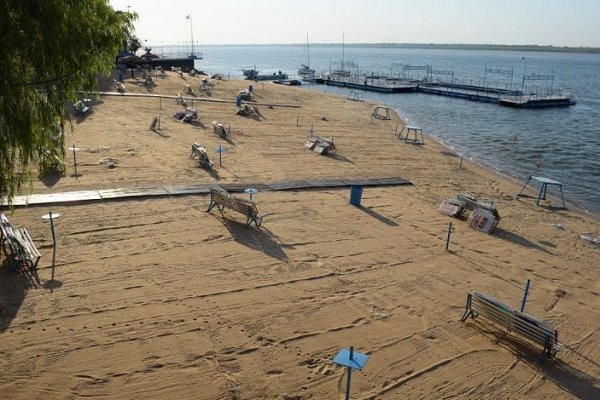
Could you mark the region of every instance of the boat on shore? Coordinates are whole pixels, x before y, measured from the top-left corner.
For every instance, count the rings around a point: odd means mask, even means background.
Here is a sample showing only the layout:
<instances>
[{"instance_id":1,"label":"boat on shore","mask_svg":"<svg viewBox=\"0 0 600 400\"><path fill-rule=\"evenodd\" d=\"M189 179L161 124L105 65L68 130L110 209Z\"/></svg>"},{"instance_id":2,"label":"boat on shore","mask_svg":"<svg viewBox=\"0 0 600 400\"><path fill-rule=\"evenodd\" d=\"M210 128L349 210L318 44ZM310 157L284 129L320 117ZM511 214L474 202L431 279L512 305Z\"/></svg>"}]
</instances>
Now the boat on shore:
<instances>
[{"instance_id":1,"label":"boat on shore","mask_svg":"<svg viewBox=\"0 0 600 400\"><path fill-rule=\"evenodd\" d=\"M253 68L254 69L247 69L242 71L244 76L246 80L263 81L269 81L269 80L273 81L288 80L288 75L280 70L276 73L268 74L260 74L257 70Z\"/></svg>"}]
</instances>

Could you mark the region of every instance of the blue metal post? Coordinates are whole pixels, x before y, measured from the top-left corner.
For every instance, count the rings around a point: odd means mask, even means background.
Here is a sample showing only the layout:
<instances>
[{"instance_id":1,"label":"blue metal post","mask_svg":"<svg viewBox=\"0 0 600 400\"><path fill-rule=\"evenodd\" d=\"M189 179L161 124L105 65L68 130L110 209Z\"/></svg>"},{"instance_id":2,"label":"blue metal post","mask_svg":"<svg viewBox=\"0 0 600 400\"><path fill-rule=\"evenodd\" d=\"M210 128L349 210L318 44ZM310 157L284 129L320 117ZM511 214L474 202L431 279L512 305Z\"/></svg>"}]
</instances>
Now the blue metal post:
<instances>
[{"instance_id":1,"label":"blue metal post","mask_svg":"<svg viewBox=\"0 0 600 400\"><path fill-rule=\"evenodd\" d=\"M348 366L347 371L347 380L346 391L345 400L350 400L350 396L351 378L352 368ZM354 350L352 345L350 348L350 352L349 359L353 361L353 354Z\"/></svg>"},{"instance_id":2,"label":"blue metal post","mask_svg":"<svg viewBox=\"0 0 600 400\"><path fill-rule=\"evenodd\" d=\"M523 312L524 312L526 302L530 285L530 280L528 279L526 283L525 290L521 305L520 311Z\"/></svg>"}]
</instances>

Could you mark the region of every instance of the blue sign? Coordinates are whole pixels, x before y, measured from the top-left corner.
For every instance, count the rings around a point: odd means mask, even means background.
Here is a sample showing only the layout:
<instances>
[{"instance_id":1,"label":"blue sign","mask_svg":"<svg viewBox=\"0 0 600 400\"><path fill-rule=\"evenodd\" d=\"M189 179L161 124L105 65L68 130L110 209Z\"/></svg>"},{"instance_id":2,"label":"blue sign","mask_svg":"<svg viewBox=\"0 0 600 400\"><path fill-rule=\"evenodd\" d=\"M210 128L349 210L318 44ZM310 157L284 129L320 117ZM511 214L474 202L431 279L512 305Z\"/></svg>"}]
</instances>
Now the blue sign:
<instances>
[{"instance_id":1,"label":"blue sign","mask_svg":"<svg viewBox=\"0 0 600 400\"><path fill-rule=\"evenodd\" d=\"M352 349L341 349L332 362L338 365L343 366L354 369L362 370L362 369L368 360L369 356L365 354L357 352Z\"/></svg>"},{"instance_id":2,"label":"blue sign","mask_svg":"<svg viewBox=\"0 0 600 400\"><path fill-rule=\"evenodd\" d=\"M223 146L219 145L218 147L217 145L216 152L219 153L223 153L225 152L225 148Z\"/></svg>"}]
</instances>

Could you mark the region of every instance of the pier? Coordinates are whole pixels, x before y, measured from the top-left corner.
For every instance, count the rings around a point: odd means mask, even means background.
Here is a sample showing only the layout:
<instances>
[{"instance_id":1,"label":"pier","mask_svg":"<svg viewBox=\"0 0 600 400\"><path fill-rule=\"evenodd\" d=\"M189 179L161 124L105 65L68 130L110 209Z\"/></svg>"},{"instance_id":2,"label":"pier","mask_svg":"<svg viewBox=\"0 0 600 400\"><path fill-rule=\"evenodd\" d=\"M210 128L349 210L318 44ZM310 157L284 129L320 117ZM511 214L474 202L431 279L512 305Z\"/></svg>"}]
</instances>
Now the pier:
<instances>
[{"instance_id":1,"label":"pier","mask_svg":"<svg viewBox=\"0 0 600 400\"><path fill-rule=\"evenodd\" d=\"M503 106L521 108L539 108L569 106L576 104L576 99L569 93L553 89L554 75L523 75L520 89L514 89L512 70L505 70L486 68L482 85L474 84L472 80L460 82L455 80L453 71L435 70L430 66L403 65L402 76L397 76L377 74L362 75L357 72L353 75L341 74L336 71L329 73L324 73L311 79L305 80L319 84L383 93L403 93L416 92L458 98L473 101L499 104ZM487 74L498 74L510 77L510 83L505 83L505 88L491 86ZM525 81L540 81L542 80L551 81L551 86L542 90L526 90ZM422 71L425 75L416 79L410 76L413 71ZM448 80L433 78L438 75L446 76Z\"/></svg>"}]
</instances>

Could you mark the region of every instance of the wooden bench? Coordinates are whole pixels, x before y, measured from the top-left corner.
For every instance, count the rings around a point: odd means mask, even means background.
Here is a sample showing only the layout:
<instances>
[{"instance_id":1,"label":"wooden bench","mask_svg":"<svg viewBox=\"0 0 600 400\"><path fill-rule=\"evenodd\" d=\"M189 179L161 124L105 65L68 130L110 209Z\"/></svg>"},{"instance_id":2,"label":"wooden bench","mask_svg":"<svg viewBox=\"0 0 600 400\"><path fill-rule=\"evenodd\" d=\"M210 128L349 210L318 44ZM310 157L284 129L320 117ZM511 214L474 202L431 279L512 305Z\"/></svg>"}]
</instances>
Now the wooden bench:
<instances>
[{"instance_id":1,"label":"wooden bench","mask_svg":"<svg viewBox=\"0 0 600 400\"><path fill-rule=\"evenodd\" d=\"M230 126L228 130L221 124L215 121L212 122L213 127L213 131L218 134L221 138L228 138L230 133Z\"/></svg>"},{"instance_id":2,"label":"wooden bench","mask_svg":"<svg viewBox=\"0 0 600 400\"><path fill-rule=\"evenodd\" d=\"M4 214L0 214L0 243L6 243L10 249L12 258L11 266L11 270L15 271L19 266L19 265L28 264L32 270L36 269L41 255L32 240L29 234L25 228L15 228Z\"/></svg>"},{"instance_id":3,"label":"wooden bench","mask_svg":"<svg viewBox=\"0 0 600 400\"><path fill-rule=\"evenodd\" d=\"M461 319L463 323L470 315L473 319L480 316L513 333L543 347L542 355L545 353L549 359L553 358L562 346L558 341L558 332L554 326L548 322L539 319L533 316L512 309L492 297L474 291L467 294L467 301L464 314Z\"/></svg>"},{"instance_id":4,"label":"wooden bench","mask_svg":"<svg viewBox=\"0 0 600 400\"><path fill-rule=\"evenodd\" d=\"M231 196L225 189L220 186L213 186L210 190L210 204L206 212L210 212L215 206L220 210L222 216L224 216L223 211L226 207L234 211L241 213L247 217L246 224L245 222L246 227L250 226L253 221L258 228L261 225L263 216L259 214L255 203L251 201Z\"/></svg>"},{"instance_id":5,"label":"wooden bench","mask_svg":"<svg viewBox=\"0 0 600 400\"><path fill-rule=\"evenodd\" d=\"M191 153L189 157L191 159L197 156L199 162L199 166L207 169L211 169L213 165L208 156L204 147L199 144L195 142L191 145Z\"/></svg>"}]
</instances>

